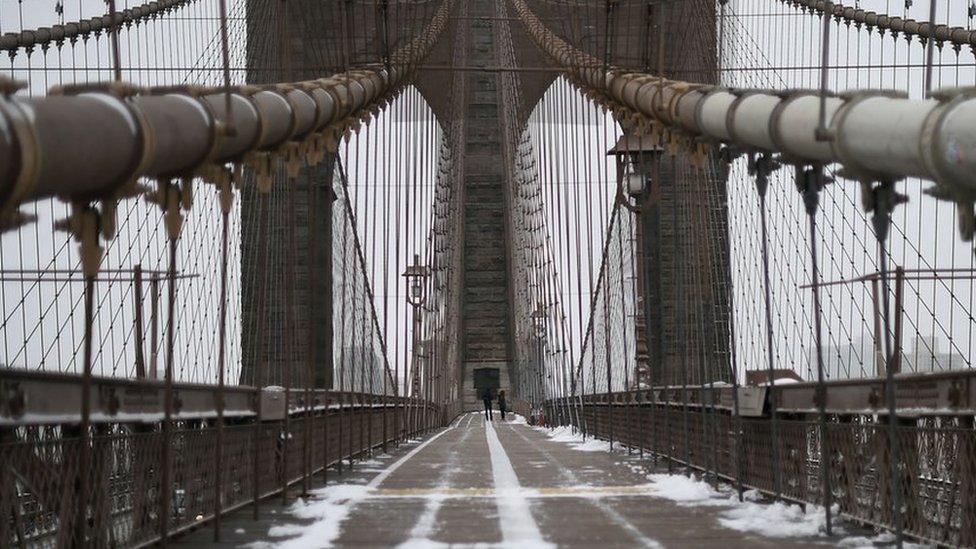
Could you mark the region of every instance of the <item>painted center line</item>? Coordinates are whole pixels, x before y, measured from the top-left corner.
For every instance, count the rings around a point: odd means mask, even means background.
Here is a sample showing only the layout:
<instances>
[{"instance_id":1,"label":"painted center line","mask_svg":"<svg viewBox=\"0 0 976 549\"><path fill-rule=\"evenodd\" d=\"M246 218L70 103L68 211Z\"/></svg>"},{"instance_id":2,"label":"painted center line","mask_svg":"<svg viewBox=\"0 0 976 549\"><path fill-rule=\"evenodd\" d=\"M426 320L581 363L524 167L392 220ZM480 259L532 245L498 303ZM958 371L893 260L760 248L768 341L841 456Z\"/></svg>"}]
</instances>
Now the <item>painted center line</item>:
<instances>
[{"instance_id":1,"label":"painted center line","mask_svg":"<svg viewBox=\"0 0 976 549\"><path fill-rule=\"evenodd\" d=\"M522 489L508 455L499 440L491 422L486 422L486 435L489 448L493 479L495 488L495 499L499 514L499 526L506 544L518 547L553 547L553 545L545 541L530 510L529 501Z\"/></svg>"},{"instance_id":2,"label":"painted center line","mask_svg":"<svg viewBox=\"0 0 976 549\"><path fill-rule=\"evenodd\" d=\"M535 499L584 497L589 498L635 496L655 496L654 484L644 485L608 486L594 486L588 485L557 487L545 487L531 488L519 487L516 492L519 497ZM394 488L386 489L380 488L369 491L368 497L372 499L423 498L431 497L440 499L495 498L504 495L511 495L512 491L503 492L492 488L453 488L443 486L432 488Z\"/></svg>"}]
</instances>

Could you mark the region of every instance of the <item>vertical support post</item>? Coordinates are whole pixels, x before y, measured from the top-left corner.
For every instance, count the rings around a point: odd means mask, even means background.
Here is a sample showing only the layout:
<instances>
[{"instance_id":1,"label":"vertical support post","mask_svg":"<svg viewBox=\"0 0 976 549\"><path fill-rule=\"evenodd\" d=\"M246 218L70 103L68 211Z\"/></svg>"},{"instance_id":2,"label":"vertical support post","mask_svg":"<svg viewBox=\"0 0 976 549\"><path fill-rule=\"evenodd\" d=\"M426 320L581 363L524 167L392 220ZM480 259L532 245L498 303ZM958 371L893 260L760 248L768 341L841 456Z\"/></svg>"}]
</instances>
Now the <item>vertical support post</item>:
<instances>
[{"instance_id":1,"label":"vertical support post","mask_svg":"<svg viewBox=\"0 0 976 549\"><path fill-rule=\"evenodd\" d=\"M871 282L874 333L873 344L876 372L877 377L884 377L886 372L886 361L882 345L882 340L884 336L882 331L879 288L879 282L877 277L872 277Z\"/></svg>"},{"instance_id":2,"label":"vertical support post","mask_svg":"<svg viewBox=\"0 0 976 549\"><path fill-rule=\"evenodd\" d=\"M295 240L295 187L293 179L289 173L288 182L288 204L287 247L286 258L288 273L285 273L285 326L286 340L284 347L288 355L287 359L279 363L283 366L282 381L284 388L284 408L280 474L282 506L287 503L288 498L291 427L291 402L292 398L294 343L294 318ZM287 40L288 32L289 4L287 0L279 0L281 10L278 15L279 35L278 47L283 81L291 81L291 54Z\"/></svg>"},{"instance_id":3,"label":"vertical support post","mask_svg":"<svg viewBox=\"0 0 976 549\"><path fill-rule=\"evenodd\" d=\"M770 175L776 167L770 155L765 153L754 159L750 159L756 178L756 187L759 198L761 229L761 250L763 271L765 323L767 354L768 389L767 393L770 412L770 428L774 495L778 500L782 495L782 476L781 445L775 385L775 358L772 311L771 285L769 267L767 205L766 199ZM818 284L815 279L812 284Z\"/></svg>"},{"instance_id":4,"label":"vertical support post","mask_svg":"<svg viewBox=\"0 0 976 549\"><path fill-rule=\"evenodd\" d=\"M829 536L832 532L832 500L830 470L830 441L827 425L826 402L827 398L823 363L822 337L819 272L817 248L816 218L819 202L819 194L824 182L824 166L818 166L811 170L797 169L797 184L802 195L805 208L809 221L809 235L811 255L811 281L813 296L815 343L818 383L816 390L819 422L820 452L820 472L822 484L822 502L826 517L826 531Z\"/></svg>"},{"instance_id":5,"label":"vertical support post","mask_svg":"<svg viewBox=\"0 0 976 549\"><path fill-rule=\"evenodd\" d=\"M231 188L233 173L228 170L223 170L219 184L222 225L221 295L220 308L220 332L218 366L220 370L218 378L218 394L217 445L215 491L214 542L220 542L223 480L223 461L225 392L226 320L226 304L228 233L229 213L233 197ZM218 0L219 12L223 77L225 92L225 110L228 120L233 120L232 105L228 30L226 0ZM236 131L231 127L227 131Z\"/></svg>"},{"instance_id":6,"label":"vertical support post","mask_svg":"<svg viewBox=\"0 0 976 549\"><path fill-rule=\"evenodd\" d=\"M253 519L258 521L260 514L261 449L264 435L263 418L263 387L267 385L268 366L266 357L268 352L260 340L265 331L264 326L266 319L265 311L267 298L268 268L269 212L271 206L270 189L271 183L270 176L258 175L259 181L257 186L259 213L259 227L258 234L259 244L257 256L260 266L259 279L258 315L258 327L255 348L255 360L257 364L254 374L255 404L256 414L252 437L252 501ZM261 177L269 178L262 182Z\"/></svg>"},{"instance_id":7,"label":"vertical support post","mask_svg":"<svg viewBox=\"0 0 976 549\"><path fill-rule=\"evenodd\" d=\"M322 227L324 240L323 247L324 263L322 267L325 280L324 287L322 294L323 302L322 307L325 313L323 321L324 329L324 371L322 376L324 393L323 398L324 409L323 414L323 456L322 479L323 484L327 483L328 477L330 424L332 413L330 406L331 395L334 390L334 314L333 243L333 205L337 197L331 187L332 168L327 171L326 184L321 187L327 191L328 197L324 202ZM317 179L312 188L317 201L319 185ZM334 159L329 158L330 166Z\"/></svg>"},{"instance_id":8,"label":"vertical support post","mask_svg":"<svg viewBox=\"0 0 976 549\"><path fill-rule=\"evenodd\" d=\"M143 272L141 264L136 264L133 269L134 299L134 349L135 355L136 377L143 380L146 376L146 369L144 351L144 342L143 295Z\"/></svg>"},{"instance_id":9,"label":"vertical support post","mask_svg":"<svg viewBox=\"0 0 976 549\"><path fill-rule=\"evenodd\" d=\"M899 549L903 546L903 519L901 485L901 464L898 432L899 428L898 422L895 383L895 375L898 369L901 342L900 331L901 304L897 302L898 317L895 321L895 342L892 341L892 322L890 316L890 282L888 256L886 242L891 223L891 214L897 204L905 199L894 191L894 183L890 181L883 181L874 186L869 183L862 184L862 192L868 196L869 210L873 212L872 223L878 245L879 262L882 287L882 311L884 326L884 339L887 369L885 387L885 396L888 414L888 459L890 499L893 529L896 537L896 544ZM903 273L898 266L896 287L902 285ZM896 301L901 302L901 291L899 287Z\"/></svg>"},{"instance_id":10,"label":"vertical support post","mask_svg":"<svg viewBox=\"0 0 976 549\"><path fill-rule=\"evenodd\" d=\"M110 27L109 31L113 71L113 78L115 82L121 82L122 78L121 67L121 61L118 34L121 23L117 17L116 8L116 0L108 0L108 7L110 14Z\"/></svg>"},{"instance_id":11,"label":"vertical support post","mask_svg":"<svg viewBox=\"0 0 976 549\"><path fill-rule=\"evenodd\" d=\"M675 176L672 187L672 224L673 258L676 275L676 279L674 319L675 347L681 357L677 357L682 375L681 382L683 444L685 471L687 475L691 475L691 458L688 394L688 375L687 352L684 315L685 286L685 275L681 249L682 240L678 237L683 231L679 229L679 204L683 197L683 192L679 188L679 182ZM677 173L674 169L675 160L672 156L672 173Z\"/></svg>"},{"instance_id":12,"label":"vertical support post","mask_svg":"<svg viewBox=\"0 0 976 549\"><path fill-rule=\"evenodd\" d=\"M177 245L183 222L183 218L180 208L181 198L180 191L172 182L168 181L162 184L165 213L164 220L168 234L169 254L169 264L167 272L168 292L167 303L165 383L164 404L164 418L162 428L162 479L160 492L161 508L159 513L160 543L164 548L167 544L173 490L172 479L172 451L174 399L173 375L175 356L175 310L177 255Z\"/></svg>"},{"instance_id":13,"label":"vertical support post","mask_svg":"<svg viewBox=\"0 0 976 549\"><path fill-rule=\"evenodd\" d=\"M307 242L307 274L306 312L307 316L306 347L306 378L304 394L305 405L303 447L303 472L302 497L307 497L310 485L312 455L313 451L312 430L315 414L312 404L312 389L316 384L315 374L316 352L315 329L316 323L313 317L316 311L317 253L318 230L317 223L317 205L315 183L312 176L312 170L309 166L305 173L305 178L307 198L306 203L308 215L307 220L308 229Z\"/></svg>"},{"instance_id":14,"label":"vertical support post","mask_svg":"<svg viewBox=\"0 0 976 549\"><path fill-rule=\"evenodd\" d=\"M895 270L895 287L894 292L895 302L894 315L893 352L892 369L894 374L898 374L902 373L903 342L903 323L904 283L905 279L903 266L898 265Z\"/></svg>"},{"instance_id":15,"label":"vertical support post","mask_svg":"<svg viewBox=\"0 0 976 549\"><path fill-rule=\"evenodd\" d=\"M612 386L612 365L610 331L610 297L609 266L604 272L603 282L604 286L604 319L606 375L606 391L607 428L610 452L613 452L614 438L614 431L615 401ZM608 244L615 226L615 216L611 216L610 228L607 237ZM604 255L608 256L609 244L604 249ZM619 203L614 214L620 214ZM608 6L608 16L613 11ZM610 7L612 0L608 0L608 5ZM610 258L605 258L608 265Z\"/></svg>"},{"instance_id":16,"label":"vertical support post","mask_svg":"<svg viewBox=\"0 0 976 549\"><path fill-rule=\"evenodd\" d=\"M294 321L295 307L294 303L296 268L296 240L295 233L296 219L295 204L296 186L294 180L289 177L288 193L288 207L287 246L286 259L288 273L285 274L285 347L288 357L282 364L283 368L282 377L284 388L284 396L285 408L284 412L281 461L281 477L280 481L282 506L288 503L288 495L291 447L291 411L295 345ZM281 0L286 8L287 3Z\"/></svg>"},{"instance_id":17,"label":"vertical support post","mask_svg":"<svg viewBox=\"0 0 976 549\"><path fill-rule=\"evenodd\" d=\"M221 263L220 272L221 280L219 310L219 330L217 367L218 371L216 406L217 415L216 426L215 477L214 508L214 542L220 542L223 487L224 451L225 432L224 415L226 402L225 381L227 294L229 215L233 199L231 187L231 172L222 169L218 186L221 214L222 231L221 242Z\"/></svg>"},{"instance_id":18,"label":"vertical support post","mask_svg":"<svg viewBox=\"0 0 976 549\"><path fill-rule=\"evenodd\" d=\"M930 0L928 35L926 47L925 84L925 90L926 96L932 90L935 38L936 17L937 9L937 0Z\"/></svg>"},{"instance_id":19,"label":"vertical support post","mask_svg":"<svg viewBox=\"0 0 976 549\"><path fill-rule=\"evenodd\" d=\"M650 295L652 280L650 269L650 255L651 244L647 235L648 227L657 214L657 205L653 195L660 184L660 161L659 156L654 159L654 177L645 187L642 197L635 232L637 243L637 254L636 271L638 275L638 293L643 319L643 335L646 351L647 362L645 363L647 382L651 389L651 403L650 412L652 436L654 432L655 421L654 398L654 380L652 363L661 359L655 350L656 334L652 336L652 312ZM639 450L641 458L643 458L644 443L643 412L641 408L643 399L639 398L638 407L640 436L641 442ZM647 31L649 34L649 22L652 11L651 4L647 3ZM651 455L656 466L657 459L653 441L650 445ZM650 62L645 59L645 67ZM645 50L645 57L650 53Z\"/></svg>"},{"instance_id":20,"label":"vertical support post","mask_svg":"<svg viewBox=\"0 0 976 549\"><path fill-rule=\"evenodd\" d=\"M159 321L160 279L159 274L154 272L150 280L151 307L150 318L150 350L149 379L159 379L158 370L159 344Z\"/></svg>"},{"instance_id":21,"label":"vertical support post","mask_svg":"<svg viewBox=\"0 0 976 549\"><path fill-rule=\"evenodd\" d=\"M803 179L798 178L797 183L804 182L803 194L805 206L809 218L811 259L811 282L813 290L818 381L818 408L821 455L820 468L823 490L823 503L825 511L825 530L828 536L832 534L832 493L830 473L830 439L827 425L826 408L827 395L823 367L822 335L818 259L816 249L816 216L819 200L819 193L826 183L825 170L823 165L818 165L813 172L805 171ZM815 133L815 138L819 141L826 141L831 139L827 124L826 106L828 90L830 40L830 21L833 10L832 0L826 0L822 18L819 121Z\"/></svg>"},{"instance_id":22,"label":"vertical support post","mask_svg":"<svg viewBox=\"0 0 976 549\"><path fill-rule=\"evenodd\" d=\"M81 546L85 545L88 535L87 531L91 470L93 458L93 445L91 423L92 348L93 332L93 299L96 271L90 273L86 268L84 297L85 303L85 318L83 362L83 373L81 391L81 415L78 453L79 461L77 491L75 498L77 509L74 526L75 530L74 541ZM86 207L84 215L90 219L96 214ZM97 235L97 227L92 229ZM97 239L93 245L97 248ZM1 521L7 517L0 517Z\"/></svg>"}]
</instances>

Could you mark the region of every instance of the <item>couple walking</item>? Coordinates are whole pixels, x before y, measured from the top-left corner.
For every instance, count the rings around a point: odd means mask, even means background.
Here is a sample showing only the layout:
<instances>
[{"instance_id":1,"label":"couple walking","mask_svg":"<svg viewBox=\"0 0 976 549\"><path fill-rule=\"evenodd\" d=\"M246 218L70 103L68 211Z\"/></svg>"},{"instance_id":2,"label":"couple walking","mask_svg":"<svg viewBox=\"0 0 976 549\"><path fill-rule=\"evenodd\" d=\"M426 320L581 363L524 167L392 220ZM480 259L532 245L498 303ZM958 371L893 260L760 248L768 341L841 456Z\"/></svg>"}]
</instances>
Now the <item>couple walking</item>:
<instances>
[{"instance_id":1,"label":"couple walking","mask_svg":"<svg viewBox=\"0 0 976 549\"><path fill-rule=\"evenodd\" d=\"M483 401L485 409L485 417L486 421L493 421L492 406L492 402L495 397L494 390L490 388L486 388L483 393ZM503 390L498 392L497 397L499 409L502 421L505 421L506 408L505 391Z\"/></svg>"}]
</instances>

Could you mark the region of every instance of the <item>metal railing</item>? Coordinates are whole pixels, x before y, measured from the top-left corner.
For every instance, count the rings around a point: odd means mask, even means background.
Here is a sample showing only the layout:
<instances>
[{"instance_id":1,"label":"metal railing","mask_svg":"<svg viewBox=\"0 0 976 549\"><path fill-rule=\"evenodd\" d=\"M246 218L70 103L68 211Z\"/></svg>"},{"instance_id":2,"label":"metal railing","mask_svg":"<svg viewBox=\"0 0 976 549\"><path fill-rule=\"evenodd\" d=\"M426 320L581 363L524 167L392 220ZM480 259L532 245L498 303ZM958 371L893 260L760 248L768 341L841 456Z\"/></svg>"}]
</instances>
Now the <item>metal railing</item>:
<instances>
[{"instance_id":1,"label":"metal railing","mask_svg":"<svg viewBox=\"0 0 976 549\"><path fill-rule=\"evenodd\" d=\"M164 383L151 380L93 379L92 391L91 435L82 437L78 402L81 392L79 376L8 370L0 372L0 547L95 547L138 546L161 542L184 531L204 525L220 515L251 505L257 519L264 498L309 490L314 474L325 480L328 469L393 445L445 423L458 412L454 407L411 398L317 389L294 389L286 406L284 392L275 388L229 387L219 392L213 385L173 384L176 411L171 429L162 429ZM216 406L218 398L224 402L224 424L218 426ZM165 450L173 457L163 459Z\"/></svg>"},{"instance_id":2,"label":"metal railing","mask_svg":"<svg viewBox=\"0 0 976 549\"><path fill-rule=\"evenodd\" d=\"M544 414L549 425L574 425L587 434L643 454L669 470L701 473L715 483L722 479L733 483L739 490L754 489L771 496L776 495L774 450L778 450L782 482L780 499L818 506L823 500L823 473L829 475L832 500L842 516L857 522L893 531L896 518L902 521L905 535L931 543L964 547L976 547L976 501L971 496L976 485L976 373L966 371L949 373L896 376L897 460L891 459L884 378L828 382L822 391L813 383L738 388L737 414L732 386L656 387L652 389L549 400ZM826 468L821 459L821 441L818 407L822 398L827 415L828 456ZM892 466L896 469L901 507L892 506ZM769 405L775 400L779 434L774 438Z\"/></svg>"}]
</instances>

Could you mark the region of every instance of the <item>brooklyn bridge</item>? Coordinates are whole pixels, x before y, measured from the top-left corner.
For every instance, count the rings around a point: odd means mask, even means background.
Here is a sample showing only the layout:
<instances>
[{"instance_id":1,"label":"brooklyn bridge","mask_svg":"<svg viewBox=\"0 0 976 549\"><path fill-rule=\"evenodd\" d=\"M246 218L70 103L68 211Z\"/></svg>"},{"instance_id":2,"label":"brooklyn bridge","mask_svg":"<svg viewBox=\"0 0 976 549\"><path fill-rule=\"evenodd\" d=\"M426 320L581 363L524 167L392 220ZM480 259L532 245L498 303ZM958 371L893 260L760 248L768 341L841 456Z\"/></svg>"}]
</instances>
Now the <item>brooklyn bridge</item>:
<instances>
[{"instance_id":1,"label":"brooklyn bridge","mask_svg":"<svg viewBox=\"0 0 976 549\"><path fill-rule=\"evenodd\" d=\"M0 547L684 547L929 546L976 547L976 253L976 0L152 0L0 0L0 251Z\"/></svg>"}]
</instances>

